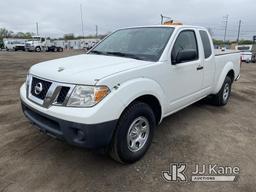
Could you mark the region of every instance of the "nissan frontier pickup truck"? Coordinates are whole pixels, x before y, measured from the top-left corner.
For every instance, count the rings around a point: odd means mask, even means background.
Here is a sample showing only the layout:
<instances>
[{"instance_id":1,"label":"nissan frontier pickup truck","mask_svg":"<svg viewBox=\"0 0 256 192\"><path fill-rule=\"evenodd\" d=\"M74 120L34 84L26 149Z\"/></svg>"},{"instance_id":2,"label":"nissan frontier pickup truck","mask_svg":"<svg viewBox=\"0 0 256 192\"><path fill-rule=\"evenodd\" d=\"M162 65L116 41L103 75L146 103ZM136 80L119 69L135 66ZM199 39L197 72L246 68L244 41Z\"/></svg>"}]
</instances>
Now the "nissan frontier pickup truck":
<instances>
[{"instance_id":1,"label":"nissan frontier pickup truck","mask_svg":"<svg viewBox=\"0 0 256 192\"><path fill-rule=\"evenodd\" d=\"M162 119L206 97L210 96L215 106L224 106L229 102L232 84L240 78L240 52L226 51L215 52L212 40L207 30L202 27L179 25L159 25L127 28L118 30L109 35L88 52L86 54L48 61L37 64L31 67L28 73L26 81L20 89L21 104L25 116L44 133L55 138L62 139L73 145L91 149L104 149L113 159L126 164L135 162L142 158L150 146L157 125L161 123Z\"/></svg>"}]
</instances>

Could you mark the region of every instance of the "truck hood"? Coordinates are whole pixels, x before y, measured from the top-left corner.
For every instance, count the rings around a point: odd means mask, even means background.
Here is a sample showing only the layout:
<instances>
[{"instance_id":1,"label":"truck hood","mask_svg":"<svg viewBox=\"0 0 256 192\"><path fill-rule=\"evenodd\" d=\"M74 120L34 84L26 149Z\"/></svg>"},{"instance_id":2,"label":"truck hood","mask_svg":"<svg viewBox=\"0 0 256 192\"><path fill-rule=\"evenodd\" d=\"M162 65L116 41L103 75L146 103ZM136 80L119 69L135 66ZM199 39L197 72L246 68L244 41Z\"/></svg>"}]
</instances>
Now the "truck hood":
<instances>
[{"instance_id":1,"label":"truck hood","mask_svg":"<svg viewBox=\"0 0 256 192\"><path fill-rule=\"evenodd\" d=\"M143 61L127 58L111 56L96 55L88 54L81 55L64 58L48 61L37 64L31 67L30 72L33 75L50 80L55 81L66 83L78 84L93 85L99 80L111 75L138 67L142 67L151 63L147 61Z\"/></svg>"}]
</instances>

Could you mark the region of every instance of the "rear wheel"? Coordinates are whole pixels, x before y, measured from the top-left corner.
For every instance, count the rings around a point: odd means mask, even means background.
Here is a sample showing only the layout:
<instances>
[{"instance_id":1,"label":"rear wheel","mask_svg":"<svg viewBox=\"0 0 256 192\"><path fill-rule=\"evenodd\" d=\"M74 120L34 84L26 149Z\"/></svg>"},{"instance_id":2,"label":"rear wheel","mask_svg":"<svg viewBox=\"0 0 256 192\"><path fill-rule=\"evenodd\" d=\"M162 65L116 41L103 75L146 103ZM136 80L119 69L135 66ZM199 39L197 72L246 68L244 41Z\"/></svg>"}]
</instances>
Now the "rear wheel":
<instances>
[{"instance_id":1,"label":"rear wheel","mask_svg":"<svg viewBox=\"0 0 256 192\"><path fill-rule=\"evenodd\" d=\"M213 103L217 106L223 106L227 104L229 100L231 91L232 83L232 82L231 78L227 76L225 79L221 89L218 94L214 95L213 98Z\"/></svg>"},{"instance_id":2,"label":"rear wheel","mask_svg":"<svg viewBox=\"0 0 256 192\"><path fill-rule=\"evenodd\" d=\"M133 163L137 161L143 157L150 146L153 136L156 123L155 117L153 112L151 108L147 104L140 102L134 102L124 111L120 118L113 138L111 147L110 152L110 156L115 160L119 162L128 164L129 163Z\"/></svg>"}]
</instances>

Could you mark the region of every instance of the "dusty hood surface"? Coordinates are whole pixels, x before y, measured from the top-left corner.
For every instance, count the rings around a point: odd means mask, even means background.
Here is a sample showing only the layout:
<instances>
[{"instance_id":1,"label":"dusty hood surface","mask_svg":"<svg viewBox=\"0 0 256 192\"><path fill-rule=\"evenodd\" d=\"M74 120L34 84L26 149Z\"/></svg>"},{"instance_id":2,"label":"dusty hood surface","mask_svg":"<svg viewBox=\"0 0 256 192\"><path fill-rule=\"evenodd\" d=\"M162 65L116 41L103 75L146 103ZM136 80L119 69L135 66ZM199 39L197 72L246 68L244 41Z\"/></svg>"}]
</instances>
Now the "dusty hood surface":
<instances>
[{"instance_id":1,"label":"dusty hood surface","mask_svg":"<svg viewBox=\"0 0 256 192\"><path fill-rule=\"evenodd\" d=\"M141 67L144 65L150 64L150 62L137 60L128 58L109 56L98 55L88 54L81 55L64 58L48 61L37 64L31 67L30 73L39 77L55 81L66 83L83 84L92 85L96 83L96 81L113 74L132 69L137 67Z\"/></svg>"}]
</instances>

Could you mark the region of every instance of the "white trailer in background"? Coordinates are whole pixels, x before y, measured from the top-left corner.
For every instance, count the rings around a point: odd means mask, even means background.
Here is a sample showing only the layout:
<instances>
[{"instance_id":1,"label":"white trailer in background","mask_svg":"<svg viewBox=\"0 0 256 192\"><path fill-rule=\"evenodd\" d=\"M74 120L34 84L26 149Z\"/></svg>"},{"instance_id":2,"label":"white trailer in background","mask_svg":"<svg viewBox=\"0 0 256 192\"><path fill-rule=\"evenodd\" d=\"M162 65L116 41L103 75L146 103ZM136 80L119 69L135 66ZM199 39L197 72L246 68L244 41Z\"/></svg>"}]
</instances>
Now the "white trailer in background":
<instances>
[{"instance_id":1,"label":"white trailer in background","mask_svg":"<svg viewBox=\"0 0 256 192\"><path fill-rule=\"evenodd\" d=\"M54 43L56 46L60 46L66 49L82 49L89 50L96 44L101 40L99 39L93 38L95 39L83 39L67 40L55 40Z\"/></svg>"}]
</instances>

